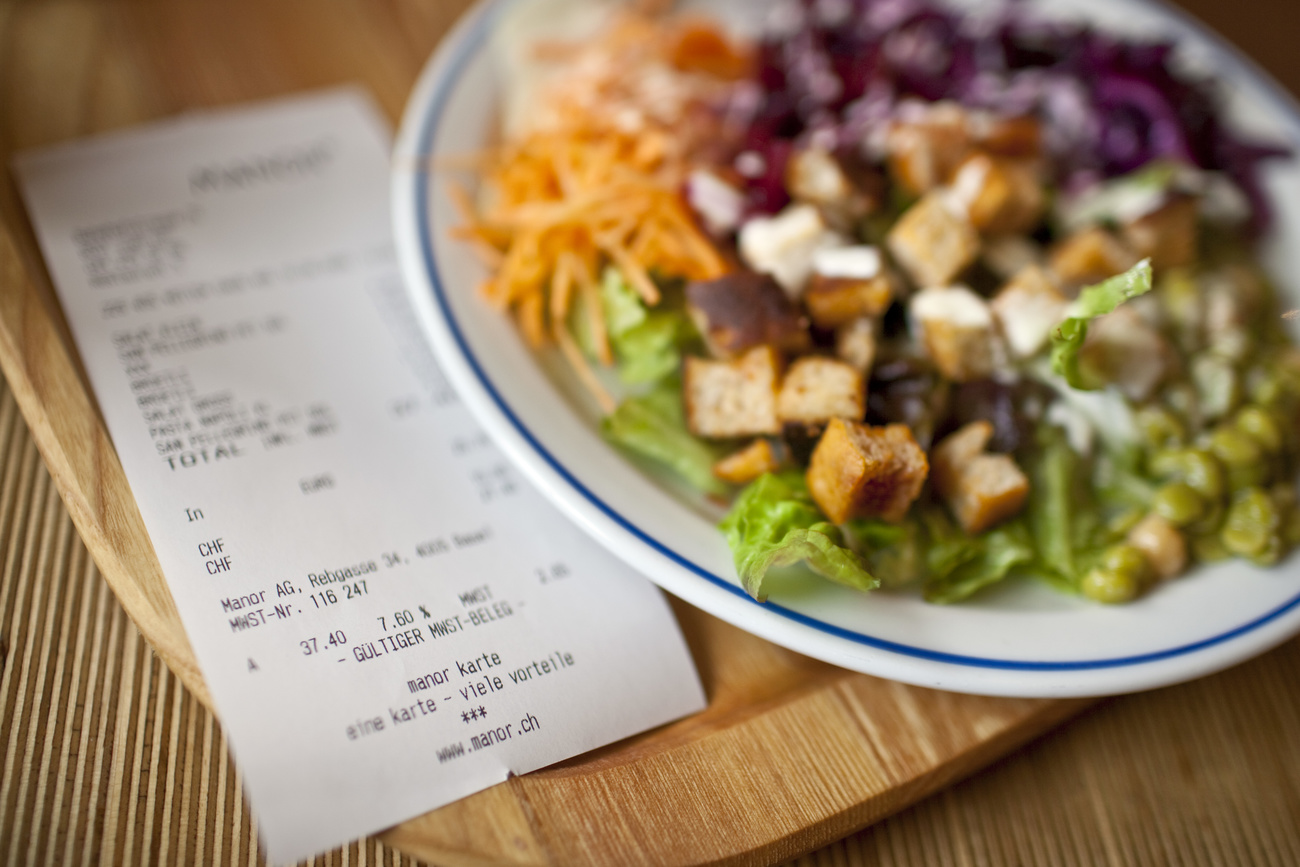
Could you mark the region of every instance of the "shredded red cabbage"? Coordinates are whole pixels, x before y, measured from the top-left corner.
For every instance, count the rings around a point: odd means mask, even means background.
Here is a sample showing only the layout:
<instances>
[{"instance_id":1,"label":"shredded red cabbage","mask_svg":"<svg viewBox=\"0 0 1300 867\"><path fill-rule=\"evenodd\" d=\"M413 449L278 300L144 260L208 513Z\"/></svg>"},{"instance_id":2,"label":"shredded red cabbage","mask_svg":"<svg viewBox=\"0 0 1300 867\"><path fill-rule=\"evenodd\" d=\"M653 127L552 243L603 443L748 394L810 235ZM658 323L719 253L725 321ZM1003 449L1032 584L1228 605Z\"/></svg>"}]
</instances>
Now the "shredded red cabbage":
<instances>
[{"instance_id":1,"label":"shredded red cabbage","mask_svg":"<svg viewBox=\"0 0 1300 867\"><path fill-rule=\"evenodd\" d=\"M1036 115L1044 120L1045 144L1059 184L1068 191L1130 171L1156 158L1171 158L1227 174L1251 200L1254 228L1265 228L1270 214L1256 175L1260 160L1289 154L1284 147L1244 140L1223 124L1213 83L1177 77L1171 69L1172 43L1125 40L1089 27L1043 20L1013 1L991 18L968 17L927 0L788 0L772 13L766 39L760 44L758 86L762 97L746 96L751 115L741 147L761 157L747 173L749 208L770 213L789 201L782 181L785 163L795 143L812 136L839 149L861 147L870 129L893 119L902 99L950 100L1005 116Z\"/></svg>"}]
</instances>

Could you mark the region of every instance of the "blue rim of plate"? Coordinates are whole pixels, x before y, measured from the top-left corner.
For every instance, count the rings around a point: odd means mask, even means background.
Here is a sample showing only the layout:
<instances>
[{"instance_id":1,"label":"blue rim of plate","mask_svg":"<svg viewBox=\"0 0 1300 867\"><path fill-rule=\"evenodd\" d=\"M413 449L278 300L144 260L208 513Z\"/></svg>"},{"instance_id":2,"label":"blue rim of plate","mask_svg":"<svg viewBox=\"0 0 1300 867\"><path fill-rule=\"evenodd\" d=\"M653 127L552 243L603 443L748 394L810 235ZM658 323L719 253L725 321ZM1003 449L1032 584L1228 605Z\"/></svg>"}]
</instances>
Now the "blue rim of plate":
<instances>
[{"instance_id":1,"label":"blue rim of plate","mask_svg":"<svg viewBox=\"0 0 1300 867\"><path fill-rule=\"evenodd\" d=\"M1234 639L1258 629L1300 606L1300 594L1265 614L1225 632L1201 640L1162 650L1122 657L1069 661L1035 661L978 657L931 650L886 640L831 624L772 602L757 603L738 585L688 560L638 527L580 482L537 438L502 397L467 342L451 306L433 253L429 173L422 169L412 173L416 219L422 260L435 300L464 360L492 402L534 452L576 492L627 533L679 566L735 596L800 625L868 647L923 660L984 669L1044 672L1087 671L1137 666L1190 654ZM418 123L417 153L430 154L447 103L465 65L482 49L488 31L503 3L493 1L486 12L478 16L452 54ZM1136 0L1156 8L1200 38L1239 73L1261 85L1265 96L1294 127L1300 125L1300 114L1293 100L1268 76L1184 12L1150 0Z\"/></svg>"}]
</instances>

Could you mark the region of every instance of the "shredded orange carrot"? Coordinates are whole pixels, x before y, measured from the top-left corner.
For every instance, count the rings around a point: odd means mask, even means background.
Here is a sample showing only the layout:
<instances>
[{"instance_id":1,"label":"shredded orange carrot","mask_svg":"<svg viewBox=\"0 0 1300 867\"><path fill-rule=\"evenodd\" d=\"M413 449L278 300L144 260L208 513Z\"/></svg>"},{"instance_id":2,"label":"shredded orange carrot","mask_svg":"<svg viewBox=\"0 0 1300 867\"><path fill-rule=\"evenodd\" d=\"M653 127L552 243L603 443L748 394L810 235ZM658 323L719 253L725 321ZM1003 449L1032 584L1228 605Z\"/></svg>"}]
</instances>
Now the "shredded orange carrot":
<instances>
[{"instance_id":1,"label":"shredded orange carrot","mask_svg":"<svg viewBox=\"0 0 1300 867\"><path fill-rule=\"evenodd\" d=\"M744 62L717 33L706 33L699 21L673 26L633 13L625 13L590 44L567 47L549 44L541 48L549 59L572 65L538 100L538 122L525 133L488 156L482 178L490 195L477 208L461 187L449 186L450 194L465 223L459 234L470 242L494 271L482 294L494 307L512 312L525 338L535 348L554 341L603 408L613 404L566 328L575 291L582 296L598 361L606 366L613 362L597 277L607 264L616 266L647 306L662 300L654 275L704 280L725 274L727 262L696 224L681 194L695 153L706 146L712 130L682 120L692 100L718 86Z\"/></svg>"}]
</instances>

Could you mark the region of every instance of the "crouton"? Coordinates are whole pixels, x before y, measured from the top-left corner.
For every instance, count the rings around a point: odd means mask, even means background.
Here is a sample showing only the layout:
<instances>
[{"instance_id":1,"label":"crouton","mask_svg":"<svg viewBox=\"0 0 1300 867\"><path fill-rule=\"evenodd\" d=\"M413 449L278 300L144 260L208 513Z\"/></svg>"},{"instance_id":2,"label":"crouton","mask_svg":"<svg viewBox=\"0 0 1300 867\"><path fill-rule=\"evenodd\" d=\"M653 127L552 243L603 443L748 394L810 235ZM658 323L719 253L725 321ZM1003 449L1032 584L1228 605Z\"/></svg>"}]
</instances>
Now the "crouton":
<instances>
[{"instance_id":1,"label":"crouton","mask_svg":"<svg viewBox=\"0 0 1300 867\"><path fill-rule=\"evenodd\" d=\"M779 433L780 427L776 412L776 405L781 368L780 357L771 346L754 347L735 361L714 361L688 356L683 363L683 399L688 429L695 435L707 438L728 438Z\"/></svg>"},{"instance_id":2,"label":"crouton","mask_svg":"<svg viewBox=\"0 0 1300 867\"><path fill-rule=\"evenodd\" d=\"M946 285L976 259L980 248L979 236L960 206L953 203L945 190L933 190L905 211L887 235L888 249L918 287Z\"/></svg>"},{"instance_id":3,"label":"crouton","mask_svg":"<svg viewBox=\"0 0 1300 867\"><path fill-rule=\"evenodd\" d=\"M796 353L806 350L810 344L807 319L770 276L747 271L737 271L713 280L688 283L685 292L688 311L712 354L720 358L732 358L760 345L771 345L788 352Z\"/></svg>"},{"instance_id":4,"label":"crouton","mask_svg":"<svg viewBox=\"0 0 1300 867\"><path fill-rule=\"evenodd\" d=\"M965 532L972 535L982 532L1019 512L1025 503L1029 490L1028 478L1008 455L983 453L994 431L990 422L979 420L968 424L939 442L932 451L934 487Z\"/></svg>"},{"instance_id":5,"label":"crouton","mask_svg":"<svg viewBox=\"0 0 1300 867\"><path fill-rule=\"evenodd\" d=\"M877 517L890 522L900 521L923 487L929 468L925 454L906 425L896 424L874 427L837 418L831 420L812 455L806 477L811 496L831 522L838 524L856 517Z\"/></svg>"},{"instance_id":6,"label":"crouton","mask_svg":"<svg viewBox=\"0 0 1300 867\"><path fill-rule=\"evenodd\" d=\"M1015 278L1002 287L989 305L1011 352L1016 358L1027 358L1033 356L1044 346L1051 332L1064 319L1069 303L1045 270L1036 265L1030 265L1017 274Z\"/></svg>"},{"instance_id":7,"label":"crouton","mask_svg":"<svg viewBox=\"0 0 1300 867\"><path fill-rule=\"evenodd\" d=\"M723 458L713 465L712 472L715 477L730 484L747 484L765 473L775 471L780 464L768 439L758 438L742 449Z\"/></svg>"},{"instance_id":8,"label":"crouton","mask_svg":"<svg viewBox=\"0 0 1300 867\"><path fill-rule=\"evenodd\" d=\"M1001 347L990 308L985 300L963 285L943 288L926 288L911 298L909 309L914 326L920 330L920 340L930 358L945 377L953 381L962 382L988 377L1000 361Z\"/></svg>"},{"instance_id":9,"label":"crouton","mask_svg":"<svg viewBox=\"0 0 1300 867\"><path fill-rule=\"evenodd\" d=\"M835 332L835 352L837 357L851 365L865 376L869 374L874 363L877 349L877 320L869 317L862 317L840 326Z\"/></svg>"},{"instance_id":10,"label":"crouton","mask_svg":"<svg viewBox=\"0 0 1300 867\"><path fill-rule=\"evenodd\" d=\"M848 247L820 249L813 257L813 275L803 299L813 323L820 328L830 329L863 316L879 316L888 308L895 294L895 280L883 267L879 250L873 246L857 245Z\"/></svg>"},{"instance_id":11,"label":"crouton","mask_svg":"<svg viewBox=\"0 0 1300 867\"><path fill-rule=\"evenodd\" d=\"M1133 401L1142 402L1152 396L1159 385L1174 369L1176 357L1162 334L1145 321L1136 309L1126 305L1092 321L1079 355L1079 365L1088 375L1115 386Z\"/></svg>"},{"instance_id":12,"label":"crouton","mask_svg":"<svg viewBox=\"0 0 1300 867\"><path fill-rule=\"evenodd\" d=\"M954 175L951 187L953 198L964 206L972 225L982 233L1022 233L1032 228L1040 219L1044 204L1043 187L1032 164L1022 161L995 158L985 153L974 153L961 163Z\"/></svg>"},{"instance_id":13,"label":"crouton","mask_svg":"<svg viewBox=\"0 0 1300 867\"><path fill-rule=\"evenodd\" d=\"M1050 254L1049 263L1051 271L1068 287L1080 287L1093 284L1125 271L1140 259L1128 246L1107 229L1094 226L1076 232L1057 244Z\"/></svg>"},{"instance_id":14,"label":"crouton","mask_svg":"<svg viewBox=\"0 0 1300 867\"><path fill-rule=\"evenodd\" d=\"M738 244L741 258L753 270L771 275L792 299L799 297L812 271L812 256L816 250L826 247L844 246L848 241L830 229L815 206L807 204L793 204L773 217L754 217L745 222L739 232Z\"/></svg>"},{"instance_id":15,"label":"crouton","mask_svg":"<svg viewBox=\"0 0 1300 867\"><path fill-rule=\"evenodd\" d=\"M917 195L923 194L947 182L953 172L972 147L965 110L953 102L942 102L929 105L911 102L903 106L899 118L889 129L885 143L888 153L888 165L891 175L907 191Z\"/></svg>"},{"instance_id":16,"label":"crouton","mask_svg":"<svg viewBox=\"0 0 1300 867\"><path fill-rule=\"evenodd\" d=\"M785 178L787 190L794 199L817 207L829 224L848 229L876 208L876 203L872 196L858 184L835 155L821 148L805 148L792 154L786 165Z\"/></svg>"},{"instance_id":17,"label":"crouton","mask_svg":"<svg viewBox=\"0 0 1300 867\"><path fill-rule=\"evenodd\" d=\"M785 375L778 395L777 416L783 424L792 422L807 423L823 422L836 417L860 421L865 412L865 385L862 373L847 363L826 357L804 356L793 363Z\"/></svg>"},{"instance_id":18,"label":"crouton","mask_svg":"<svg viewBox=\"0 0 1300 867\"><path fill-rule=\"evenodd\" d=\"M1124 239L1137 257L1149 257L1155 269L1187 265L1196 258L1198 239L1198 198L1190 196L1177 196L1159 208L1123 224L1122 231Z\"/></svg>"},{"instance_id":19,"label":"crouton","mask_svg":"<svg viewBox=\"0 0 1300 867\"><path fill-rule=\"evenodd\" d=\"M1165 580L1175 577L1184 571L1188 563L1186 541L1182 534L1167 520L1156 514L1149 514L1130 530L1127 537L1129 542L1142 553L1158 578Z\"/></svg>"},{"instance_id":20,"label":"crouton","mask_svg":"<svg viewBox=\"0 0 1300 867\"><path fill-rule=\"evenodd\" d=\"M986 450L994 432L991 421L977 420L967 424L944 438L932 451L933 462L931 478L935 487L941 494L955 487L965 466Z\"/></svg>"}]
</instances>

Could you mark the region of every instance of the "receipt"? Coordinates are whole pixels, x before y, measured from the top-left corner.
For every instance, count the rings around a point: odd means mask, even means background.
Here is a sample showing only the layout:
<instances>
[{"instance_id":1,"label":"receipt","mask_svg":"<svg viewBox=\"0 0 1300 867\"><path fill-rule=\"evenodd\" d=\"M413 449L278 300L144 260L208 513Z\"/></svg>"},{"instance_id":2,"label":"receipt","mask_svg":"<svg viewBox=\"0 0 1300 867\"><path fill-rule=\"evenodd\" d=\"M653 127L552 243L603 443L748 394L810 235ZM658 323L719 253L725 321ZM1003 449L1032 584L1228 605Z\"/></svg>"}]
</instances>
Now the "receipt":
<instances>
[{"instance_id":1,"label":"receipt","mask_svg":"<svg viewBox=\"0 0 1300 867\"><path fill-rule=\"evenodd\" d=\"M345 89L233 110L206 113L22 155L15 162L19 182L78 349L241 772L269 860L280 863L301 859L526 772L697 711L705 699L686 646L660 591L584 537L544 501L498 452L449 389L414 323L397 269L388 220L389 133L367 96Z\"/></svg>"}]
</instances>

